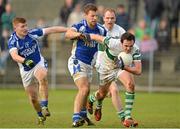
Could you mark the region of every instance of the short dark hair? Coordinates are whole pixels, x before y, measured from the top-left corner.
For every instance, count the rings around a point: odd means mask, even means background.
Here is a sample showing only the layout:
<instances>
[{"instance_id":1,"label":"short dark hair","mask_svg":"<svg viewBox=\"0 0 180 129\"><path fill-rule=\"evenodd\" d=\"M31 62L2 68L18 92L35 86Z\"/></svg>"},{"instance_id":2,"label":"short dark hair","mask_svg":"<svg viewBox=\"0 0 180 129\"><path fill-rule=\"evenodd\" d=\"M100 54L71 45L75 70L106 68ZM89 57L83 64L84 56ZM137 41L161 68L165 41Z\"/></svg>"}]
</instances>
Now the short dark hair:
<instances>
[{"instance_id":1,"label":"short dark hair","mask_svg":"<svg viewBox=\"0 0 180 129\"><path fill-rule=\"evenodd\" d=\"M132 34L128 32L125 32L121 37L121 42L122 44L124 40L128 40L129 41L133 40L135 43L135 36Z\"/></svg>"},{"instance_id":2,"label":"short dark hair","mask_svg":"<svg viewBox=\"0 0 180 129\"><path fill-rule=\"evenodd\" d=\"M95 11L96 13L97 9L97 8L95 4L89 3L85 5L83 10L85 14L88 14L89 11Z\"/></svg>"}]
</instances>

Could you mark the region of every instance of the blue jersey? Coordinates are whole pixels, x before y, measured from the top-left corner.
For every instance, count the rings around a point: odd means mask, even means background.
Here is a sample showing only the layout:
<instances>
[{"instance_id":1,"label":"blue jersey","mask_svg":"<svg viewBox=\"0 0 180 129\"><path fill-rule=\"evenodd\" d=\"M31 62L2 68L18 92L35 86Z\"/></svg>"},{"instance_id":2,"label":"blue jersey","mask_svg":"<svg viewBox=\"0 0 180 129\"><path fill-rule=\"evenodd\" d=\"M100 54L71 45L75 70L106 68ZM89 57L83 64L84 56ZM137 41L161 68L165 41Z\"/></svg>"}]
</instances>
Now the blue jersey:
<instances>
[{"instance_id":1,"label":"blue jersey","mask_svg":"<svg viewBox=\"0 0 180 129\"><path fill-rule=\"evenodd\" d=\"M18 53L18 55L27 59L30 59L34 61L35 65L39 62L40 62L41 56L38 42L37 38L43 35L43 30L41 29L33 29L27 32L29 33L27 34L24 39L20 39L16 34L14 31L10 38L8 42L8 48L10 53L13 49L17 49ZM20 67L24 67L25 72L26 71L30 71L28 70L32 69L23 64L21 65L19 64Z\"/></svg>"},{"instance_id":2,"label":"blue jersey","mask_svg":"<svg viewBox=\"0 0 180 129\"><path fill-rule=\"evenodd\" d=\"M93 61L94 56L98 49L98 43L96 41L92 41L91 44L91 46L85 46L82 40L79 39L74 42L74 46L72 52L73 56L79 60L85 63L91 65L92 63L92 59ZM77 32L88 33L90 33L97 34L105 36L106 35L106 31L104 27L101 25L97 23L94 29L90 28L89 27L86 20L83 20L77 24L75 24L71 27L75 29L76 29Z\"/></svg>"}]
</instances>

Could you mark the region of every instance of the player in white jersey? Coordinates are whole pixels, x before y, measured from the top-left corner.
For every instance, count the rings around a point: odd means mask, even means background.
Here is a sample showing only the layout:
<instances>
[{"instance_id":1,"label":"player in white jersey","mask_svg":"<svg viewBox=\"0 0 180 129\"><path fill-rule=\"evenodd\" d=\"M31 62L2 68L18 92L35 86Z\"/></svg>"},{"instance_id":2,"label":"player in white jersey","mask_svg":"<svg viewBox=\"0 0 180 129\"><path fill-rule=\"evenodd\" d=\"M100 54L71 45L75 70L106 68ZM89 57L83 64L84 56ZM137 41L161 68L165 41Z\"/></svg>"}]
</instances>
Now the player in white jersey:
<instances>
[{"instance_id":1,"label":"player in white jersey","mask_svg":"<svg viewBox=\"0 0 180 129\"><path fill-rule=\"evenodd\" d=\"M40 124L44 124L45 119L46 121L46 116L50 116L50 113L48 109L48 91L47 70L47 63L43 57L42 56L40 52L38 41L38 37L48 34L55 33L59 33L66 32L67 28L59 26L57 26L46 28L40 28L29 30L28 29L26 19L17 17L13 21L13 25L14 31L10 38L8 42L8 46L10 54L13 60L17 62L19 66L21 78L22 78L23 85L27 94L28 94L29 99L32 104L38 115L38 123ZM34 80L37 80L39 84L38 88ZM40 104L39 101L38 96L40 96ZM39 92L38 94L38 90L39 88Z\"/></svg>"},{"instance_id":2,"label":"player in white jersey","mask_svg":"<svg viewBox=\"0 0 180 129\"><path fill-rule=\"evenodd\" d=\"M141 54L138 47L135 43L135 36L130 33L126 32L121 36L121 40L110 37L105 37L98 35L90 34L90 36L91 40L95 40L100 43L105 44L106 48L101 57L101 61L98 72L100 73L100 82L99 93L94 95L93 99L96 100L103 100L107 94L109 90L108 90L111 83L117 79L121 81L126 90L125 97L125 110L124 115L125 115L123 123L124 126L129 127L133 126L137 126L139 124L134 120L132 119L131 112L133 106L135 94L135 84L133 74L136 75L140 75L142 71L141 56ZM124 66L124 64L121 58L119 59L117 58L118 54L123 51L129 53L133 56L133 65L131 66ZM87 38L87 33L86 36Z\"/></svg>"},{"instance_id":3,"label":"player in white jersey","mask_svg":"<svg viewBox=\"0 0 180 129\"><path fill-rule=\"evenodd\" d=\"M116 20L115 11L114 9L109 8L105 10L103 19L104 21L104 25L103 25L106 29L107 30L107 34L105 35L110 36L114 38L119 39L120 39L122 34L126 32L125 31L123 28L116 24L115 23ZM112 99L112 102L117 112L118 117L122 120L124 120L124 112L123 110L121 101L119 95L119 90L117 85L115 81L113 81L109 87L109 93ZM91 94L88 99L87 108L90 114L93 114L93 102L95 101L94 96L98 95L96 94L101 94L102 90L97 90L97 91ZM96 121L100 121L101 120L102 112L101 113L102 105L102 101L104 100L99 100L98 102L97 100L96 108L94 113ZM102 61L101 61L103 58L103 50L100 49L98 52L98 56L96 61L96 65L97 69L97 71L99 67ZM99 88L101 88L100 86Z\"/></svg>"}]
</instances>

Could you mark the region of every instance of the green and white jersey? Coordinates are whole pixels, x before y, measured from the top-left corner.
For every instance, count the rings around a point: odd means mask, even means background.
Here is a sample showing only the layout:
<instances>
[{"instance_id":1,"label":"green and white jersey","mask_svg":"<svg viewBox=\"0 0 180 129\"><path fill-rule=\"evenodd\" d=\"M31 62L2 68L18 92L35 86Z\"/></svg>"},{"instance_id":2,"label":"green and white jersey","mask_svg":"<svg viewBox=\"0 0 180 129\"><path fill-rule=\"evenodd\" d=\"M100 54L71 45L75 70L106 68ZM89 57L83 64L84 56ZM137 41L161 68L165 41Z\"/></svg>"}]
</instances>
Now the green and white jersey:
<instances>
[{"instance_id":1,"label":"green and white jersey","mask_svg":"<svg viewBox=\"0 0 180 129\"><path fill-rule=\"evenodd\" d=\"M115 38L121 38L122 34L126 32L125 31L123 28L116 24L114 24L113 28L110 30L109 30L104 26L106 25L103 25L107 31L106 37L107 36L109 36ZM99 66L99 63L101 63L101 55L105 49L105 45L103 44L98 44L98 52L96 62L96 68L100 67Z\"/></svg>"},{"instance_id":2,"label":"green and white jersey","mask_svg":"<svg viewBox=\"0 0 180 129\"><path fill-rule=\"evenodd\" d=\"M104 25L105 28L107 31L107 36L110 36L116 38L121 38L122 34L126 32L125 31L123 28L116 24L115 23L112 29L113 30L107 30L107 29Z\"/></svg>"},{"instance_id":3,"label":"green and white jersey","mask_svg":"<svg viewBox=\"0 0 180 129\"><path fill-rule=\"evenodd\" d=\"M115 59L116 61L118 54L119 56L119 53L123 51L122 46L121 42L120 44L120 39L118 39L111 37L106 37L104 40L103 44L106 46L106 50L102 53L101 58L101 62L99 68L99 70L98 71L103 74L108 72L110 70L118 69L117 64L116 66ZM141 60L141 54L139 49L137 45L135 44L134 44L132 49L130 53L132 54L133 58L134 61L139 60Z\"/></svg>"}]
</instances>

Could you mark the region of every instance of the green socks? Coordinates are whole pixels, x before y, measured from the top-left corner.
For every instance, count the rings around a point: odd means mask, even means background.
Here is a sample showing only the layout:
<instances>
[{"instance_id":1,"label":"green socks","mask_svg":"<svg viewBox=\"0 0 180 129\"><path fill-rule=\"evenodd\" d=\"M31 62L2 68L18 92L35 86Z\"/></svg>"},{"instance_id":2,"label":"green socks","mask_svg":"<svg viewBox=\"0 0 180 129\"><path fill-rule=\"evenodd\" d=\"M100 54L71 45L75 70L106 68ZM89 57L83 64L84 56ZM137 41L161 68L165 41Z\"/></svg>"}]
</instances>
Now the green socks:
<instances>
[{"instance_id":1,"label":"green socks","mask_svg":"<svg viewBox=\"0 0 180 129\"><path fill-rule=\"evenodd\" d=\"M125 95L125 119L127 119L131 118L131 113L133 106L135 95L135 93L126 92Z\"/></svg>"},{"instance_id":2,"label":"green socks","mask_svg":"<svg viewBox=\"0 0 180 129\"><path fill-rule=\"evenodd\" d=\"M92 92L94 93L90 94L89 98L90 102L94 103L96 100L96 106L97 108L101 108L102 106L102 101L104 100L97 100L96 97L97 92Z\"/></svg>"},{"instance_id":3,"label":"green socks","mask_svg":"<svg viewBox=\"0 0 180 129\"><path fill-rule=\"evenodd\" d=\"M121 112L117 112L118 118L122 119L120 120L123 121L124 121L125 117L125 115L124 110L119 111Z\"/></svg>"}]
</instances>

